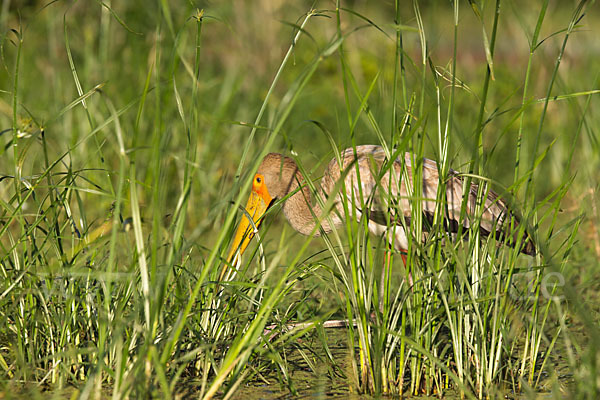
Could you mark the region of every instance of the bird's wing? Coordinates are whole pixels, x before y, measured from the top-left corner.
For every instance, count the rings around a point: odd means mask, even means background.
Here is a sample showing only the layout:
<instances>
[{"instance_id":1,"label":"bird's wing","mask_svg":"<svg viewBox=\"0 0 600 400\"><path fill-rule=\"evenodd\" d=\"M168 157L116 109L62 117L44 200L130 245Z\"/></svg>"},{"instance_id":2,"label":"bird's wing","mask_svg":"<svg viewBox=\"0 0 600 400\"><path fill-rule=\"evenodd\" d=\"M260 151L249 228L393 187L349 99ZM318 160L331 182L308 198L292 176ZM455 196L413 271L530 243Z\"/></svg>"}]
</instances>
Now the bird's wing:
<instances>
[{"instance_id":1,"label":"bird's wing","mask_svg":"<svg viewBox=\"0 0 600 400\"><path fill-rule=\"evenodd\" d=\"M465 192L465 182L458 172L450 169L445 181L441 182L438 165L435 161L423 158L422 169L422 175L423 187L422 192L423 200L422 205L424 213L428 219L432 220L438 206L437 197L440 184L444 185L446 197L441 210L444 214L444 218L447 229L454 232L460 226L469 227L477 215L478 191L478 185L472 183ZM478 211L482 217L475 220L479 225L483 234L487 236L492 232L500 231L507 217L510 213L505 202L501 200L498 194L486 187L483 194L483 210ZM461 221L460 217L462 205L466 199L465 208L466 214ZM405 156L408 165L410 159L410 155L408 152ZM411 186L413 173L411 169Z\"/></svg>"},{"instance_id":2,"label":"bird's wing","mask_svg":"<svg viewBox=\"0 0 600 400\"><path fill-rule=\"evenodd\" d=\"M379 224L388 225L389 223L400 224L402 217L410 218L412 214L412 205L416 201L421 201L421 208L427 221L432 221L437 207L437 194L440 181L438 165L435 161L424 158L417 161L416 168L421 168L422 190L415 193L413 182L413 162L411 153L405 153L403 162L398 157L392 165L386 162L385 152L380 146L364 145L346 149L341 154L342 166L335 158L330 162L322 182L323 191L329 194L345 172L344 187L340 189L336 203L338 210L342 211L341 203L345 197L360 214L367 210L369 219ZM466 214L462 221L463 227L469 227L476 212L478 186L473 183L465 195L463 189L464 181L456 171L451 170L445 182L446 198L442 208L448 230L455 232L460 224L460 213L464 196L468 196L466 204ZM486 235L501 228L509 212L506 205L495 192L488 190L481 219L477 221L482 229L482 233Z\"/></svg>"},{"instance_id":3,"label":"bird's wing","mask_svg":"<svg viewBox=\"0 0 600 400\"><path fill-rule=\"evenodd\" d=\"M330 196L337 188L335 205L341 218L344 216L344 201L348 202L354 218L360 218L365 211L370 221L377 224L376 229L380 230L391 224L409 226L412 213L412 206L417 201L421 202L424 224L423 230L427 231L437 211L437 194L440 184L444 185L446 197L441 210L444 216L445 228L450 232L456 232L460 226L469 227L474 220L477 224L483 237L495 231L498 239L506 240L508 229L513 230L508 236L515 235L518 220L497 193L486 188L483 198L483 210L478 210L478 184L473 184L465 191L465 182L457 171L450 170L443 183L440 179L438 165L435 161L424 158L415 161L416 168L421 168L422 189L415 194L413 182L414 171L411 153L405 153L404 160L398 158L391 164L386 162L386 156L382 147L373 145L364 145L346 149L341 155L341 163L335 158L330 162L322 182L325 196ZM526 235L521 251L527 254L535 254L535 245L531 237ZM466 195L465 214L461 221L460 213ZM343 187L335 184L345 175ZM512 244L518 242L514 236ZM480 219L475 216L481 214Z\"/></svg>"}]
</instances>

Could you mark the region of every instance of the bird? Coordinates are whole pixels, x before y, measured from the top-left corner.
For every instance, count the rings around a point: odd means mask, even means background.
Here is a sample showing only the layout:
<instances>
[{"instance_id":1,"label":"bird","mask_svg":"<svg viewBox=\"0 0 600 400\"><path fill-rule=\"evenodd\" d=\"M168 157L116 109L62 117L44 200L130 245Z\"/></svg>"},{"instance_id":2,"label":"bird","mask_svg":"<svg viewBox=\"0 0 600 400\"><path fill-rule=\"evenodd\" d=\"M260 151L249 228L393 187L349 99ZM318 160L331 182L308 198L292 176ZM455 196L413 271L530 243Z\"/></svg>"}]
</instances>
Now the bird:
<instances>
[{"instance_id":1,"label":"bird","mask_svg":"<svg viewBox=\"0 0 600 400\"><path fill-rule=\"evenodd\" d=\"M444 215L444 229L450 233L456 233L460 225L468 229L472 220L477 222L482 238L494 234L498 240L514 247L518 245L521 253L532 255L536 252L534 243L527 231L520 241L516 234L519 221L507 204L497 193L491 190L487 191L480 217L475 219L478 195L478 185L474 183L466 190L463 178L457 171L450 169L442 182L440 178L440 165L433 160L421 158L422 172L420 193L414 193L413 178L415 171L412 164L415 157L409 152L389 163L384 148L377 145L359 145L345 150L331 160L325 170L318 189L314 195L294 159L277 153L270 153L265 156L252 179L252 190L245 207L246 211L236 230L227 259L230 265L235 265L240 259L262 221L265 213L278 199L283 199L283 212L290 225L301 234L318 236L340 227L344 224L346 209L352 218L360 219L363 214L368 218L368 230L375 235L388 234L389 246L401 254L405 265L409 239L405 228L409 229L415 201L420 201L423 215L423 232L431 227L436 211L439 185L443 185L445 190L445 202L441 208ZM466 196L466 213L461 222L461 207ZM328 200L332 207L324 212L323 206Z\"/></svg>"}]
</instances>

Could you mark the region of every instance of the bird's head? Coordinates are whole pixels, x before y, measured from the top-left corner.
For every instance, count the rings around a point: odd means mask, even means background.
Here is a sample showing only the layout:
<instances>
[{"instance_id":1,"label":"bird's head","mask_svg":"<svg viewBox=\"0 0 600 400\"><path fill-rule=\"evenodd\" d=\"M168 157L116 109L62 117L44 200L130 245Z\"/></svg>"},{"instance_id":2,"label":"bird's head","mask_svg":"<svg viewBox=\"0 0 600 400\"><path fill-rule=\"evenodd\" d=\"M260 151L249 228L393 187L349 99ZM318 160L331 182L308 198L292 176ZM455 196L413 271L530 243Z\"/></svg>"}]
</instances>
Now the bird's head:
<instances>
[{"instance_id":1,"label":"bird's head","mask_svg":"<svg viewBox=\"0 0 600 400\"><path fill-rule=\"evenodd\" d=\"M241 256L250 242L254 235L254 229L253 225L258 228L262 222L262 218L269 207L278 199L284 198L290 190L298 169L295 162L291 158L275 153L270 153L264 158L252 179L252 189L245 208L247 214L244 213L236 231L227 260L232 265L236 264L237 260L237 255ZM252 218L253 224L249 223L248 215Z\"/></svg>"}]
</instances>

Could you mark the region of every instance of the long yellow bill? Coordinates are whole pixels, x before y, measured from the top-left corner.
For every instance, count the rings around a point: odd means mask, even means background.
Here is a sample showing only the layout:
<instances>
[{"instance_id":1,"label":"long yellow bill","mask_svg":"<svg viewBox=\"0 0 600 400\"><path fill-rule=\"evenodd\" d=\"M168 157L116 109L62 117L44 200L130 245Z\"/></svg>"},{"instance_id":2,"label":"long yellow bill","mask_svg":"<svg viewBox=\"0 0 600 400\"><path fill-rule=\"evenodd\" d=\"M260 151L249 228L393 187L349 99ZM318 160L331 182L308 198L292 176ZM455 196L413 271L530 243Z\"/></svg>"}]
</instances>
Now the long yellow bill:
<instances>
[{"instance_id":1,"label":"long yellow bill","mask_svg":"<svg viewBox=\"0 0 600 400\"><path fill-rule=\"evenodd\" d=\"M253 184L252 191L245 207L247 214L244 213L236 231L227 259L228 264L224 265L219 280L223 279L229 265L235 267L249 244L255 233L254 227L250 222L247 215L251 216L255 227L258 229L264 215L270 204L272 199L264 183L264 179L262 175L257 174L254 179Z\"/></svg>"}]
</instances>

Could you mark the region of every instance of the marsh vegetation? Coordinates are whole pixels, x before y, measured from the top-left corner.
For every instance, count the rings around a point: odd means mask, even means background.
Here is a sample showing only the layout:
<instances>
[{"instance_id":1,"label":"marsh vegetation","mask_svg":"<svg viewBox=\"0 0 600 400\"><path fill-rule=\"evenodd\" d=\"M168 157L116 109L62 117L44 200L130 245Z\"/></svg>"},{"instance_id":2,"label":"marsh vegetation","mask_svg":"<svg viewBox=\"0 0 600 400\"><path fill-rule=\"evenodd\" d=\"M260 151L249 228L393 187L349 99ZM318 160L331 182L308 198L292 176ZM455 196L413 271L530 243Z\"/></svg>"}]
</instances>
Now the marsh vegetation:
<instances>
[{"instance_id":1,"label":"marsh vegetation","mask_svg":"<svg viewBox=\"0 0 600 400\"><path fill-rule=\"evenodd\" d=\"M599 171L600 11L595 1L315 1L42 2L21 0L1 3L0 129L0 397L163 398L192 396L205 399L296 394L345 397L362 394L453 396L471 398L533 397L542 392L555 397L594 398L600 396L599 262L600 258ZM410 233L406 267L397 253L388 274L384 269L387 238L368 234L367 217L347 220L342 229L314 238L301 236L285 223L279 202L269 209L261 228L241 260L229 266L227 254L257 167L264 155L273 150L293 157L314 192L325 167L342 149L364 144L382 145L392 158L412 152L415 186L422 180L422 157L438 160L442 173L455 168L465 182L478 184L478 199L494 189L514 209L522 224L512 226L512 247L471 227L448 236L442 207L424 221L420 196L408 196L414 206L405 226ZM538 246L534 256L519 254L519 242L529 235ZM339 329L327 328L329 320L349 321ZM444 190L435 197L443 205Z\"/></svg>"}]
</instances>

